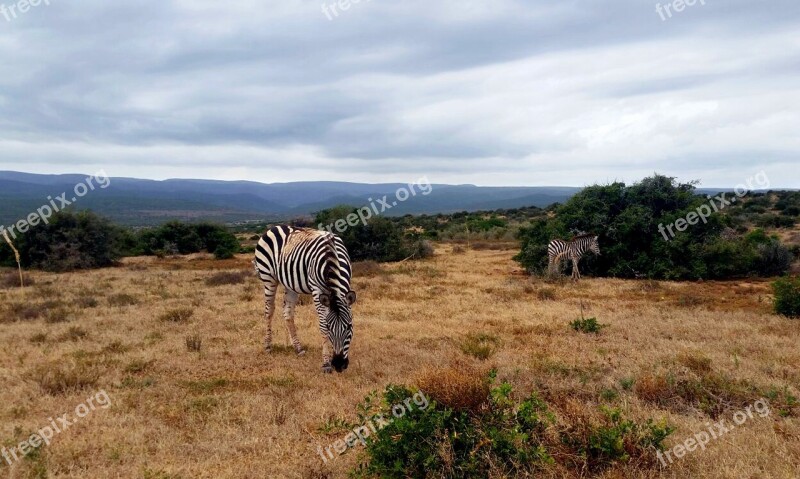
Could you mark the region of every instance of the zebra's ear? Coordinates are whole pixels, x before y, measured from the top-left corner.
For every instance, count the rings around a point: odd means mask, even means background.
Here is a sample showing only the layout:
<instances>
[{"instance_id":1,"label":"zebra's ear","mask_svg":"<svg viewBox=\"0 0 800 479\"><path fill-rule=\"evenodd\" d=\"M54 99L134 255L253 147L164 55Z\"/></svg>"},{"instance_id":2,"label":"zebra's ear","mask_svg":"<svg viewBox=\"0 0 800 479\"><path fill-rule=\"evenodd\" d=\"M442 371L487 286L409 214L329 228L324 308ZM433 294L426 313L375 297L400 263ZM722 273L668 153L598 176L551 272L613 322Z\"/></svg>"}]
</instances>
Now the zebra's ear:
<instances>
[{"instance_id":1,"label":"zebra's ear","mask_svg":"<svg viewBox=\"0 0 800 479\"><path fill-rule=\"evenodd\" d=\"M347 304L351 306L356 302L357 298L355 291L351 290L346 294L346 298Z\"/></svg>"},{"instance_id":2,"label":"zebra's ear","mask_svg":"<svg viewBox=\"0 0 800 479\"><path fill-rule=\"evenodd\" d=\"M331 304L331 296L325 293L320 293L319 296L319 300L321 304L325 307L329 308Z\"/></svg>"}]
</instances>

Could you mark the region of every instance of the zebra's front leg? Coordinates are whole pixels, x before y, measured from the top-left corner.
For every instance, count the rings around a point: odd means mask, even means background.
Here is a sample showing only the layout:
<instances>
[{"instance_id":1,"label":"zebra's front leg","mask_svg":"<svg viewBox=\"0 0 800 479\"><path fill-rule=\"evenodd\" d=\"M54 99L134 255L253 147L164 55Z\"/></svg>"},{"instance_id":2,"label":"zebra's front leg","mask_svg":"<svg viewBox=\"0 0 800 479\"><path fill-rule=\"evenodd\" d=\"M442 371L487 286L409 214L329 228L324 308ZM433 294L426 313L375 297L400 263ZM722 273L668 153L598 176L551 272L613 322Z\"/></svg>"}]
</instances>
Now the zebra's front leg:
<instances>
[{"instance_id":1,"label":"zebra's front leg","mask_svg":"<svg viewBox=\"0 0 800 479\"><path fill-rule=\"evenodd\" d=\"M272 318L275 307L275 299L277 288L277 283L265 282L265 319L266 325L265 348L265 352L271 352L272 338Z\"/></svg>"},{"instance_id":2,"label":"zebra's front leg","mask_svg":"<svg viewBox=\"0 0 800 479\"><path fill-rule=\"evenodd\" d=\"M332 354L331 353L332 348L330 342L330 341L325 333L323 333L323 337L322 354L323 358L322 373L332 374L333 370L331 363Z\"/></svg>"},{"instance_id":3,"label":"zebra's front leg","mask_svg":"<svg viewBox=\"0 0 800 479\"><path fill-rule=\"evenodd\" d=\"M297 337L296 326L294 321L295 309L299 296L298 294L287 289L284 298L284 308L283 313L289 335L289 339L297 354L302 355L306 353Z\"/></svg>"}]
</instances>

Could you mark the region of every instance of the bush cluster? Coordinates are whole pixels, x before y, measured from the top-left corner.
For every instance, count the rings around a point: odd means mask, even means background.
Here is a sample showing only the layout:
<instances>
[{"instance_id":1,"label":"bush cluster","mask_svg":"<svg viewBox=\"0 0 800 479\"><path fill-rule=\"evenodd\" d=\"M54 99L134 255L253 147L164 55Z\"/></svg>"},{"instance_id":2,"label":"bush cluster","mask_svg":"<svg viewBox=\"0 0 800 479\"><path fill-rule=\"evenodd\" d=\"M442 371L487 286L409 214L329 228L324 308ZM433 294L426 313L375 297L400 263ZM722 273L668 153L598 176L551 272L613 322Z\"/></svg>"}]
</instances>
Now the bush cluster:
<instances>
[{"instance_id":1,"label":"bush cluster","mask_svg":"<svg viewBox=\"0 0 800 479\"><path fill-rule=\"evenodd\" d=\"M46 224L40 223L32 227L22 234L18 234L14 242L20 253L22 265L26 267L61 272L110 266L123 255L123 245L126 235L126 230L112 224L109 220L87 211L82 211L77 213L59 212L53 215ZM14 254L3 240L0 244L0 264L10 266L14 265Z\"/></svg>"},{"instance_id":2,"label":"bush cluster","mask_svg":"<svg viewBox=\"0 0 800 479\"><path fill-rule=\"evenodd\" d=\"M411 257L418 259L433 255L433 249L430 243L413 230L407 231L396 223L385 217L378 216L367 219L366 225L360 221L354 226L347 225L343 232L333 227L332 231L343 239L352 261L364 261L371 260L381 262L399 261ZM348 206L340 206L318 212L314 221L314 225L336 225L337 221L344 220L349 216L357 212L355 208Z\"/></svg>"},{"instance_id":3,"label":"bush cluster","mask_svg":"<svg viewBox=\"0 0 800 479\"><path fill-rule=\"evenodd\" d=\"M186 254L207 251L222 259L231 257L240 251L240 244L236 237L223 226L207 223L189 224L173 221L156 228L146 229L137 232L114 224L90 211L62 211L52 215L47 224L41 223L18 235L14 241L24 267L59 272L106 267L113 264L124 256ZM0 244L0 266L15 266L13 251L3 240Z\"/></svg>"},{"instance_id":4,"label":"bush cluster","mask_svg":"<svg viewBox=\"0 0 800 479\"><path fill-rule=\"evenodd\" d=\"M630 277L645 277L663 279L718 279L754 275L769 276L784 273L789 267L793 255L776 239L758 230L745 235L731 233L731 218L721 213L713 213L705 223L701 221L666 241L659 231L659 224L670 225L709 201L707 197L695 194L694 184L680 184L673 178L655 175L630 186L620 182L588 187L557 208L554 216L536 220L520 230L521 252L514 258L531 273L542 273L547 267L547 246L550 240L557 238L568 239L578 232L594 233L599 236L602 256L587 255L581 262L581 270L597 276Z\"/></svg>"},{"instance_id":5,"label":"bush cluster","mask_svg":"<svg viewBox=\"0 0 800 479\"><path fill-rule=\"evenodd\" d=\"M241 246L237 238L223 226L207 223L188 224L177 221L171 221L156 228L144 230L139 233L134 250L138 254L160 256L178 254L188 254L206 251L213 254L220 259L230 258L240 250Z\"/></svg>"},{"instance_id":6,"label":"bush cluster","mask_svg":"<svg viewBox=\"0 0 800 479\"><path fill-rule=\"evenodd\" d=\"M796 318L800 317L800 277L791 277L787 276L779 279L773 283L774 299L774 309L777 314L783 315L792 318Z\"/></svg>"},{"instance_id":7,"label":"bush cluster","mask_svg":"<svg viewBox=\"0 0 800 479\"><path fill-rule=\"evenodd\" d=\"M411 410L368 438L365 458L353 473L354 477L404 478L409 477L472 478L501 477L529 477L555 469L578 471L598 471L614 464L634 459L642 463L651 462L655 451L663 448L662 443L673 430L670 426L649 421L640 424L625 418L619 409L604 408L593 419L572 417L570 423L561 422L544 400L534 393L521 400L514 400L512 386L506 382L496 384L495 374L491 372L488 380L494 387L477 388L471 387L454 388L463 396L466 391L479 396L469 404L478 404L482 407L453 408L447 405L449 399L440 400L434 392L421 391L431 398L428 408ZM391 385L384 390L382 403L376 406L370 395L359 407L363 421L374 411L389 417L393 404L401 404L414 393L407 387ZM473 378L465 378L471 385Z\"/></svg>"}]
</instances>

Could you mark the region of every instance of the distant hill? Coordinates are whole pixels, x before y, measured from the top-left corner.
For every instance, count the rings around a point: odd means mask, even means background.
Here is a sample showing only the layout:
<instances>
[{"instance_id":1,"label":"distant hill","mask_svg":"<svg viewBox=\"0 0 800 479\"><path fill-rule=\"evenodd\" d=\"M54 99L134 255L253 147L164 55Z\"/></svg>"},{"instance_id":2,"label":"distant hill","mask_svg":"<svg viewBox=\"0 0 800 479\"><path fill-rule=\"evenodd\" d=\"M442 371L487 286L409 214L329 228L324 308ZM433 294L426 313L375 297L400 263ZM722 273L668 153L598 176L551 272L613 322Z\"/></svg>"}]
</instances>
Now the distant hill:
<instances>
[{"instance_id":1,"label":"distant hill","mask_svg":"<svg viewBox=\"0 0 800 479\"><path fill-rule=\"evenodd\" d=\"M130 178L111 178L107 189L96 188L74 203L74 209L90 209L119 223L134 226L152 225L172 219L189 220L208 220L226 223L238 223L252 221L276 221L309 214L339 204L347 204L359 207L373 203L380 209L379 199L395 205L382 213L388 215L445 213L531 206L545 207L555 202L563 202L581 189L576 187L480 187L472 185L454 185L434 184L427 196L420 187L416 187L417 194L399 202L395 195L400 188L407 189L409 185L398 183L372 184L337 182L302 182L269 184L246 181L189 180L175 179L160 181ZM0 170L0 224L8 225L21 219L66 191L68 201L73 198L75 185L84 182L87 175L74 174L60 175L42 175Z\"/></svg>"}]
</instances>

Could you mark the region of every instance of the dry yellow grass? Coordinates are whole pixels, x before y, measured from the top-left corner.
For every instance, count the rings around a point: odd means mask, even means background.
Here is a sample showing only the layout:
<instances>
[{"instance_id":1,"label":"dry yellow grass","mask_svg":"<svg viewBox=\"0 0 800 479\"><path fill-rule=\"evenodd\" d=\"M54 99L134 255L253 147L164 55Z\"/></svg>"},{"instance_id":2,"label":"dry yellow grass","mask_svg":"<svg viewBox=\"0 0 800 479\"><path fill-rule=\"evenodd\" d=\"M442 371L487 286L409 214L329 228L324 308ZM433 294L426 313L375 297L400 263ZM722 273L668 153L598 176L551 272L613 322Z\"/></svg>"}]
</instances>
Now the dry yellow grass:
<instances>
[{"instance_id":1,"label":"dry yellow grass","mask_svg":"<svg viewBox=\"0 0 800 479\"><path fill-rule=\"evenodd\" d=\"M767 281L680 283L587 279L579 283L543 282L525 277L511 259L513 250L462 250L454 255L445 244L431 260L369 267L353 281L359 296L350 368L341 375L321 375L320 341L312 305L298 306L296 324L308 354L299 358L287 347L263 353L263 299L255 276L243 284L208 285L206 281L220 271L252 270L248 256L220 262L198 256L186 259L134 258L117 268L63 275L32 273L36 285L23 291L1 288L0 349L0 441L8 447L75 407L100 388L108 392L113 405L97 410L57 436L33 458L0 467L1 477L269 478L343 478L359 459L359 447L324 465L316 451L346 434L340 424L356 422L356 406L368 392L392 383L412 383L427 368L467 362L480 369L498 368L498 375L514 384L520 397L537 389L562 418L589 416L604 401L617 405L635 420L666 418L679 429L666 442L671 447L704 428L709 418L697 409L660 406L661 378L677 375L689 381L710 374L757 387L785 388L797 397L800 384L800 323L771 315ZM617 466L604 477L800 478L800 425L796 417L755 419L662 471L633 464ZM491 355L483 361L464 353L461 345L470 332L498 338ZM582 304L585 315L610 326L597 336L572 332L567 324L579 316ZM48 321L44 312L17 319L12 312L45 303L65 310L64 322ZM164 321L165 314L193 310L183 321ZM287 336L278 312L276 341Z\"/></svg>"}]
</instances>

